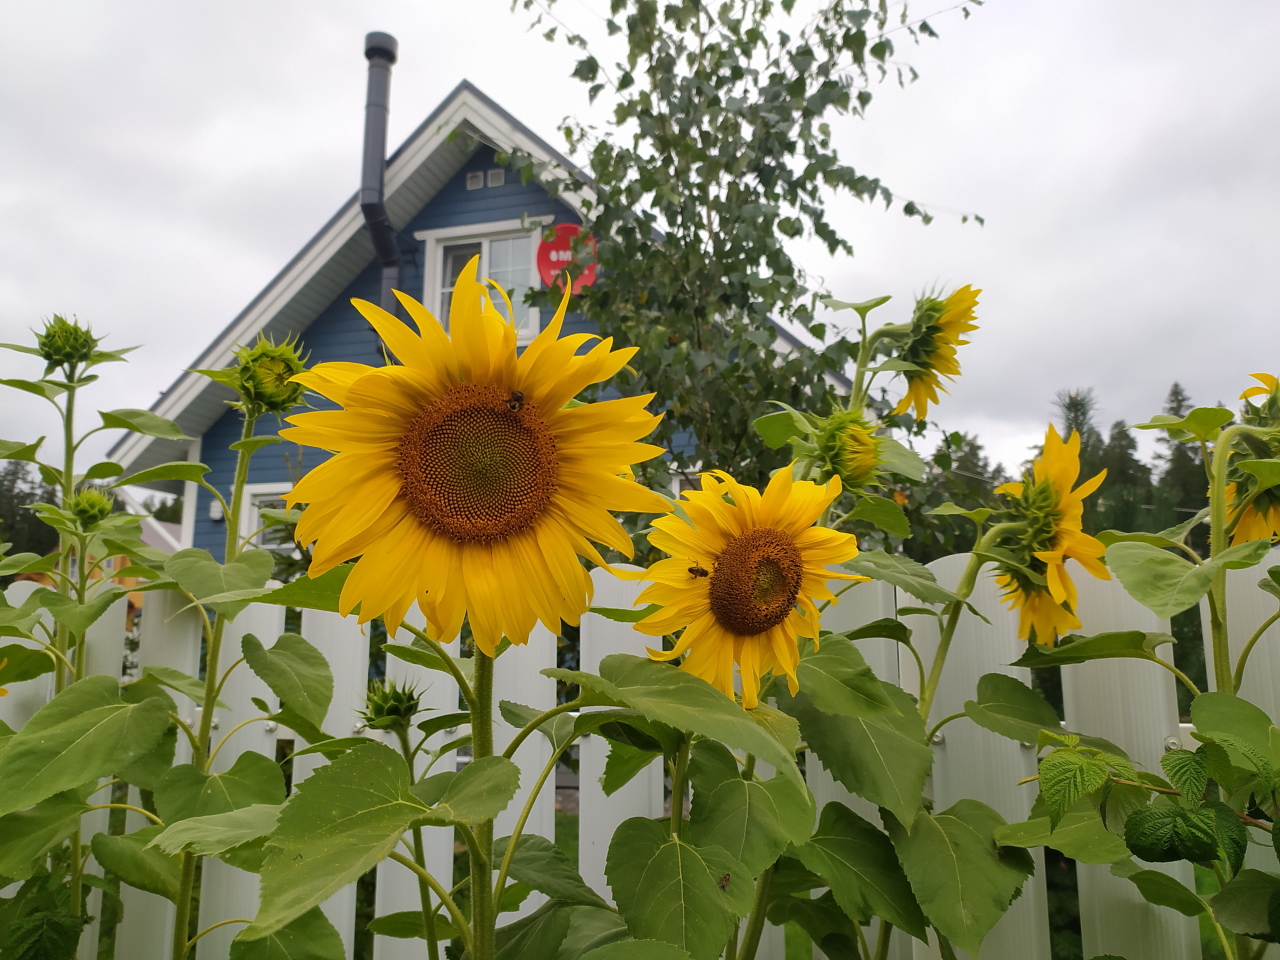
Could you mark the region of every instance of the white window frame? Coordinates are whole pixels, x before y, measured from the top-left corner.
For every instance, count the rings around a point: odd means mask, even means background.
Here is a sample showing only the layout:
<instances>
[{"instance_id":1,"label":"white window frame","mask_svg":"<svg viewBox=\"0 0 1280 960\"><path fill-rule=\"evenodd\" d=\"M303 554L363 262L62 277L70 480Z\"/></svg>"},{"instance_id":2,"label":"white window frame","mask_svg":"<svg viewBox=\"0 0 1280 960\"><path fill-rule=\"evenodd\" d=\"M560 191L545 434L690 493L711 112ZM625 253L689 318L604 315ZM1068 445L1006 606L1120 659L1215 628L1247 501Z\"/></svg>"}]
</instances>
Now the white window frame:
<instances>
[{"instance_id":1,"label":"white window frame","mask_svg":"<svg viewBox=\"0 0 1280 960\"><path fill-rule=\"evenodd\" d=\"M244 489L244 498L241 510L239 537L241 541L258 530L262 525L260 512L264 501L282 498L293 489L293 482L277 482L246 483ZM247 546L262 546L259 533Z\"/></svg>"},{"instance_id":2,"label":"white window frame","mask_svg":"<svg viewBox=\"0 0 1280 960\"><path fill-rule=\"evenodd\" d=\"M542 216L418 231L414 233L414 238L424 243L424 281L422 301L433 315L437 315L441 292L443 248L448 245L479 242L483 244L481 259L481 279L489 256L488 241L519 236L534 236L541 230L554 222L554 216ZM540 310L530 307L523 323L518 322L518 344L528 345L540 330ZM535 289L542 287L537 268L537 243L531 249L529 286Z\"/></svg>"}]
</instances>

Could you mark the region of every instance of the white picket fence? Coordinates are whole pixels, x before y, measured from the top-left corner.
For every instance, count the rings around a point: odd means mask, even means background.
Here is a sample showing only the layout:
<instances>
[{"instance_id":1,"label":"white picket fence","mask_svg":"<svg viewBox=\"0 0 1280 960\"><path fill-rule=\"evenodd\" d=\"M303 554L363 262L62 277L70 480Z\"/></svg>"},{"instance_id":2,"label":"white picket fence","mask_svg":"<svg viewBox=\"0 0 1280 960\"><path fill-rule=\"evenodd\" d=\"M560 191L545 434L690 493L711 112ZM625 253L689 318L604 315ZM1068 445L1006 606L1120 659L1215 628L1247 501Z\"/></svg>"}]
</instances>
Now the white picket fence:
<instances>
[{"instance_id":1,"label":"white picket fence","mask_svg":"<svg viewBox=\"0 0 1280 960\"><path fill-rule=\"evenodd\" d=\"M1141 661L1112 660L1068 667L1062 672L1067 727L1117 741L1145 768L1156 771L1164 750L1195 745L1178 719L1173 677L1157 665ZM1146 903L1129 881L1112 876L1107 866L1077 865L1084 957L1112 953L1133 960L1193 960L1201 955L1196 921ZM937 739L930 790L937 810L967 796L988 803L1011 822L1027 819L1036 787L1016 785L1035 770L1035 750L961 720L948 724ZM608 748L599 736L587 736L580 746L579 867L586 882L609 899L603 865L615 826L630 817L663 815L663 770L655 763L610 798L598 786ZM1000 672L1028 681L1029 670L1007 666L1019 653L1015 614L1001 606L994 581L983 576L971 600L991 623L967 616L960 623L934 710L937 718L961 711L983 673ZM366 684L368 636L351 618L304 610L302 633L330 659L336 687L325 728L337 737L354 734ZM147 594L138 661L198 673L199 619L168 593ZM983 945L982 960L1050 960L1044 871L1040 869ZM538 672L557 663L554 638L540 628L527 645L507 651L498 663L496 696L543 709L555 704L555 684ZM174 906L158 896L125 888L125 915L117 933L117 959L166 957ZM1103 582L1077 575L1084 633L1126 629L1167 630L1169 626L1130 599L1116 582ZM200 928L227 919L253 917L257 906L257 878L215 860L205 861ZM851 629L919 602L882 582L858 586L828 612L823 626L838 631ZM642 653L644 639L627 626L588 614L581 625L581 669L592 671L611 652ZM1274 718L1280 693L1280 629L1277 624L1254 650L1248 695ZM1273 601L1253 586L1262 568L1232 572L1229 583L1235 636L1245 637L1274 610ZM258 713L250 698L270 699L270 690L247 669L239 668L224 690L215 735ZM916 693L917 673L909 653L890 640L870 639L858 643L877 675ZM124 650L123 602L97 622L90 643L93 672L118 673ZM418 907L417 885L402 866L385 862L378 871L377 915ZM294 734L257 722L238 731L216 759L216 769L226 770L243 751L254 750L275 758L278 740ZM457 709L456 692L447 678L389 657L388 675L425 687L424 703L441 710ZM284 630L284 609L253 604L226 631L233 647L250 631L268 644ZM875 807L843 789L811 755L806 772L819 806L837 799L877 822ZM18 727L48 698L48 686L28 682L0 701L0 719ZM323 905L350 951L354 935L355 888L351 885ZM629 607L639 587L596 570L596 604ZM429 866L437 875L451 876L453 831L431 827L427 832ZM554 840L554 790L549 782L525 828ZM238 926L228 924L199 942L199 960L225 960ZM408 960L422 956L422 942L377 937L376 960ZM516 755L524 771L538 771L550 756L545 738L531 737ZM936 949L899 934L890 955L895 960L938 958ZM967 559L957 555L930 565L943 586L955 585ZM936 642L936 618L908 616L923 654ZM761 960L783 960L783 931L770 927L762 943ZM1254 846L1250 865L1275 870L1275 854ZM498 836L507 833L525 798L519 795L498 824ZM308 756L295 761L295 784L323 761ZM1193 884L1189 865L1153 865ZM89 960L97 929L86 930L80 956ZM33 587L16 583L8 592L12 604ZM524 903L524 914L542 902L536 894ZM190 701L178 704L185 716L196 716ZM498 732L498 747L512 732L505 726ZM145 824L130 813L130 831Z\"/></svg>"}]
</instances>

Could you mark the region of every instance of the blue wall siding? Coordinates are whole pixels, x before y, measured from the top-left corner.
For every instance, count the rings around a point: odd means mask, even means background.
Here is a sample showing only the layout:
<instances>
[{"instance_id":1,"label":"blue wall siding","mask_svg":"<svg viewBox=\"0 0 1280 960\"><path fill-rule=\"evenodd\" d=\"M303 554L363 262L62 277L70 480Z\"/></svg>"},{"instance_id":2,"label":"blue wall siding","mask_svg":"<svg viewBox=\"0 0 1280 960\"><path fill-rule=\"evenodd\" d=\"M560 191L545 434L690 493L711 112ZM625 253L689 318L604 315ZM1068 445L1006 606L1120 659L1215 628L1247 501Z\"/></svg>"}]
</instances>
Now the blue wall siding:
<instances>
[{"instance_id":1,"label":"blue wall siding","mask_svg":"<svg viewBox=\"0 0 1280 960\"><path fill-rule=\"evenodd\" d=\"M450 181L420 210L400 234L402 250L415 252L412 260L404 265L403 288L417 298L423 293L422 243L412 238L415 231L511 220L526 216L555 216L555 222L580 222L575 213L535 184L521 184L518 176L509 172L504 186L468 191L465 186L466 172L495 168L494 149L482 146ZM383 360L377 335L349 302L353 297L377 302L380 288L380 267L373 261L317 318L300 338L312 364L342 360L382 366ZM207 479L227 497L234 473L235 454L226 447L240 438L241 421L237 412L229 409L202 437L201 460L212 469ZM263 449L252 460L249 483L282 483L298 479L297 446L281 444ZM224 522L209 519L210 493L198 487L193 545L222 557L226 534ZM324 452L308 447L303 452L302 472L309 470L328 457ZM589 332L593 327L581 317L571 316L566 321L566 332ZM257 423L257 435L273 434L282 425L269 415ZM327 401L311 394L310 402L319 409L334 407Z\"/></svg>"}]
</instances>

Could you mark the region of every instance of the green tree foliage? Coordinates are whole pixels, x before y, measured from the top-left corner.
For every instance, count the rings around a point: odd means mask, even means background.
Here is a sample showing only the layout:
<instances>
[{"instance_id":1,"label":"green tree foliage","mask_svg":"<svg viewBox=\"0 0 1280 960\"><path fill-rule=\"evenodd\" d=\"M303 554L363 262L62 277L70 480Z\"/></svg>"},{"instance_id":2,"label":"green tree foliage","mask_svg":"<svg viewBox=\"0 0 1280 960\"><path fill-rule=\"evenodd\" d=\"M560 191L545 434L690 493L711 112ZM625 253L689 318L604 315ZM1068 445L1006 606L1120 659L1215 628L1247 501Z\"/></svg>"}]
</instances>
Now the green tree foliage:
<instances>
[{"instance_id":1,"label":"green tree foliage","mask_svg":"<svg viewBox=\"0 0 1280 960\"><path fill-rule=\"evenodd\" d=\"M937 36L930 26L873 0L825 0L816 8L754 0L734 8L692 0L665 4L650 0L611 0L608 30L626 44L620 61L610 66L576 34L564 38L584 51L573 75L589 85L592 100L607 89L614 99L612 123L603 132L569 120L561 128L572 149L586 156L586 171L551 171L518 152L510 158L525 179L538 178L554 192L575 192L600 265L595 284L582 290L579 308L606 335L641 349L617 379L623 394L655 392L668 412L652 439L671 454L644 467L649 474L730 467L741 481L759 484L790 455L766 446L750 425L778 400L799 408L827 414L833 388L855 345L815 315L817 292L787 249L787 239L816 236L832 254L853 252L824 211L833 193L891 205L895 198L885 184L845 163L833 145L831 120L862 115L872 99L871 85L892 75L903 82L915 73L895 65L892 30L900 37ZM903 214L929 219L915 203L905 203ZM805 333L803 343L780 332L778 325ZM528 11L534 0L517 0ZM559 26L544 35L555 40Z\"/></svg>"},{"instance_id":2,"label":"green tree foliage","mask_svg":"<svg viewBox=\"0 0 1280 960\"><path fill-rule=\"evenodd\" d=\"M977 435L955 432L945 436L928 461L923 483L906 489L910 499L904 509L912 530L911 538L902 542L902 553L923 564L950 554L969 552L974 546L975 525L965 517L931 515L928 511L949 502L969 508L997 508L999 499L993 492L996 486L1011 479L999 463L992 466Z\"/></svg>"},{"instance_id":3,"label":"green tree foliage","mask_svg":"<svg viewBox=\"0 0 1280 960\"><path fill-rule=\"evenodd\" d=\"M27 507L38 502L52 503L57 501L57 490L33 477L28 463L11 460L0 465L0 542L11 543L10 553L34 553L46 555L58 546L58 533Z\"/></svg>"},{"instance_id":4,"label":"green tree foliage","mask_svg":"<svg viewBox=\"0 0 1280 960\"><path fill-rule=\"evenodd\" d=\"M1171 441L1162 433L1156 441L1160 448L1155 457L1161 466L1157 483L1155 529L1161 529L1185 521L1207 505L1207 482L1202 452L1198 445ZM1178 382L1173 382L1162 409L1162 413L1180 417L1186 415L1194 406L1190 397ZM1189 537L1189 543L1203 555L1208 551L1206 535L1201 527Z\"/></svg>"}]
</instances>

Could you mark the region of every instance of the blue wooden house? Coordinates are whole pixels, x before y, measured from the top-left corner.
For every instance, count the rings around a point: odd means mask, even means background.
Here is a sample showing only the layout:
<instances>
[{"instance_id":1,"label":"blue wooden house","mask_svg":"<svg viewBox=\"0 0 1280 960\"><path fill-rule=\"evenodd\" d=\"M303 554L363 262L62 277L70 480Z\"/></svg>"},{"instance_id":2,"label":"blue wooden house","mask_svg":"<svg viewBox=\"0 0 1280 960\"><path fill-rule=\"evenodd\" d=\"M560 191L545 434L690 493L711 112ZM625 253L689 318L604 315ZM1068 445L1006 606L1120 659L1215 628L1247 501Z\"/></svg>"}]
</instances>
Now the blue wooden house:
<instances>
[{"instance_id":1,"label":"blue wooden house","mask_svg":"<svg viewBox=\"0 0 1280 960\"><path fill-rule=\"evenodd\" d=\"M520 306L526 288L541 284L534 259L543 229L552 224L581 222L571 205L504 169L494 160L497 151L519 147L539 160L570 167L569 161L468 81L461 82L386 161L384 203L404 256L399 285L444 320L453 279L472 256L481 256L481 272L511 290L524 343L540 329L540 311ZM260 293L194 358L190 368L220 368L231 364L235 347L252 343L260 332L278 341L297 335L311 363L342 360L378 365L384 362L379 338L350 303L352 297L379 302L381 270L358 200L354 194ZM176 421L195 442L180 442L128 434L109 454L130 473L172 460L199 461L212 468L206 479L223 492L231 486L235 455L227 446L240 436L239 414L226 405L232 391L198 374L184 371L151 408L156 414ZM296 448L282 443L259 452L253 459L242 536L258 528L257 510L276 502L324 453ZM201 487L176 483L155 485L185 497L181 545L205 548L220 557L226 534L218 503ZM270 415L257 423L258 434L272 434L281 425Z\"/></svg>"}]
</instances>

